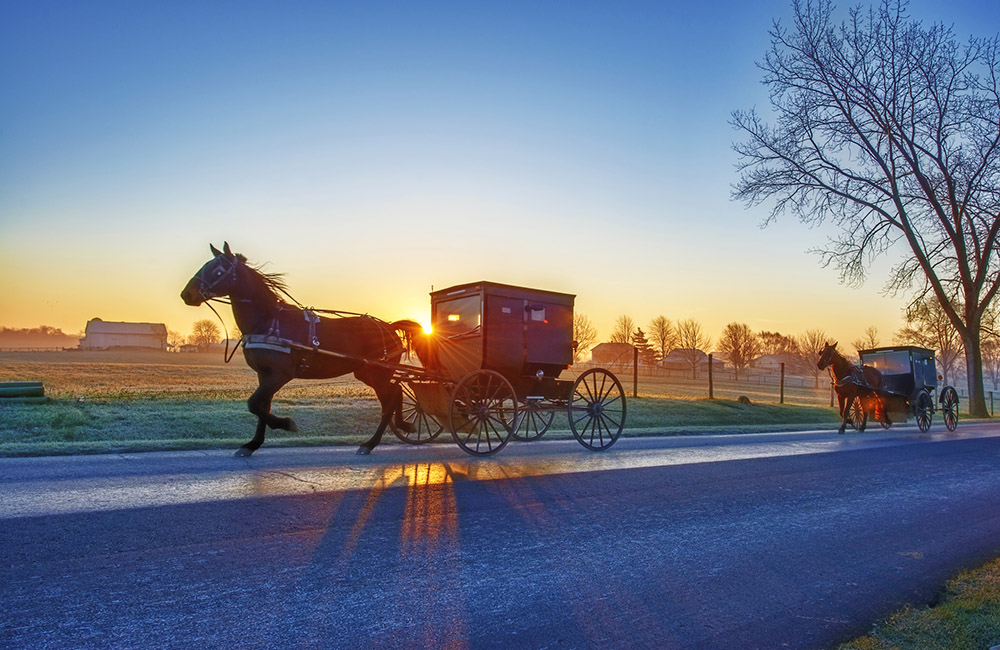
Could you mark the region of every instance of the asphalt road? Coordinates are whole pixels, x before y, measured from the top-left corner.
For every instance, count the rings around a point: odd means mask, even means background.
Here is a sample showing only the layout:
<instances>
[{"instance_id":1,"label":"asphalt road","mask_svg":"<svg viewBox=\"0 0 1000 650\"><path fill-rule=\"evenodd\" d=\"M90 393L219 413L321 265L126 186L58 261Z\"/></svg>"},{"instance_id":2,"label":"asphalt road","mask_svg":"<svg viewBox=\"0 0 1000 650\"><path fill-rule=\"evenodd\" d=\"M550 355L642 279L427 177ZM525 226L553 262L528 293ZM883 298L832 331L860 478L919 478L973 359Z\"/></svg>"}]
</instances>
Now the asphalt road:
<instances>
[{"instance_id":1,"label":"asphalt road","mask_svg":"<svg viewBox=\"0 0 1000 650\"><path fill-rule=\"evenodd\" d=\"M1000 555L1000 425L962 424L956 434L921 435L912 428L874 434L805 433L622 440L607 453L590 453L572 441L511 444L495 458L474 461L451 445L416 448L386 445L367 458L342 448L264 449L251 459L234 459L225 451L0 460L0 648L615 648L826 648L868 630L872 623L905 604L928 604L953 574Z\"/></svg>"}]
</instances>

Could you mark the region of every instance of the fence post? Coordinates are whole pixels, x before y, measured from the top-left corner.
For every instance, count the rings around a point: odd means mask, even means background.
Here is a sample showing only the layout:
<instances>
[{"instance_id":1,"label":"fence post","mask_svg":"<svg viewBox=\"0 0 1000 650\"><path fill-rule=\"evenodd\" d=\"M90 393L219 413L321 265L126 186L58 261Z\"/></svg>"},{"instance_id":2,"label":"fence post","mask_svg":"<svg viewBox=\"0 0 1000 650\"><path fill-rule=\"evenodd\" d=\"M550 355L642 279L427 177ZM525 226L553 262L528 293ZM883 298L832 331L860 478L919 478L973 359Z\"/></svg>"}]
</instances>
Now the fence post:
<instances>
[{"instance_id":1,"label":"fence post","mask_svg":"<svg viewBox=\"0 0 1000 650\"><path fill-rule=\"evenodd\" d=\"M708 356L708 377L709 395L709 399L714 399L713 371L713 354L709 353Z\"/></svg>"},{"instance_id":2,"label":"fence post","mask_svg":"<svg viewBox=\"0 0 1000 650\"><path fill-rule=\"evenodd\" d=\"M991 418L994 414L994 406L993 395L993 391L990 391L990 410Z\"/></svg>"},{"instance_id":3,"label":"fence post","mask_svg":"<svg viewBox=\"0 0 1000 650\"><path fill-rule=\"evenodd\" d=\"M639 359L639 352L638 348L634 346L633 351L633 398L637 398L638 369Z\"/></svg>"},{"instance_id":4,"label":"fence post","mask_svg":"<svg viewBox=\"0 0 1000 650\"><path fill-rule=\"evenodd\" d=\"M784 392L785 370L785 363L781 361L780 365L779 398L779 404L784 404Z\"/></svg>"}]
</instances>

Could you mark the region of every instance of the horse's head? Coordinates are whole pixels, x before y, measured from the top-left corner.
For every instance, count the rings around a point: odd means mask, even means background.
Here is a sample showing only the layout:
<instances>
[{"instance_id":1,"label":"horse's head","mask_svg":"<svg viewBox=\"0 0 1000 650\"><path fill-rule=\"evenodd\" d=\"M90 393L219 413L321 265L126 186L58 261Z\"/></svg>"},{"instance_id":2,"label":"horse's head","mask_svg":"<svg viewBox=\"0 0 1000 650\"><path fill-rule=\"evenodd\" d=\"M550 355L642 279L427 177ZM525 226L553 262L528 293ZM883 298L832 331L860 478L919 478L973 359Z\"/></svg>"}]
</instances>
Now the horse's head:
<instances>
[{"instance_id":1,"label":"horse's head","mask_svg":"<svg viewBox=\"0 0 1000 650\"><path fill-rule=\"evenodd\" d=\"M836 342L832 344L825 343L823 348L819 353L820 356L817 365L820 370L824 370L831 365L839 354L836 350L837 343Z\"/></svg>"},{"instance_id":2,"label":"horse's head","mask_svg":"<svg viewBox=\"0 0 1000 650\"><path fill-rule=\"evenodd\" d=\"M200 270L191 278L181 293L181 297L187 305L194 306L200 305L210 298L230 295L236 284L239 266L242 261L242 257L231 252L228 243L225 242L223 252L210 245L211 251L214 257L202 266Z\"/></svg>"}]
</instances>

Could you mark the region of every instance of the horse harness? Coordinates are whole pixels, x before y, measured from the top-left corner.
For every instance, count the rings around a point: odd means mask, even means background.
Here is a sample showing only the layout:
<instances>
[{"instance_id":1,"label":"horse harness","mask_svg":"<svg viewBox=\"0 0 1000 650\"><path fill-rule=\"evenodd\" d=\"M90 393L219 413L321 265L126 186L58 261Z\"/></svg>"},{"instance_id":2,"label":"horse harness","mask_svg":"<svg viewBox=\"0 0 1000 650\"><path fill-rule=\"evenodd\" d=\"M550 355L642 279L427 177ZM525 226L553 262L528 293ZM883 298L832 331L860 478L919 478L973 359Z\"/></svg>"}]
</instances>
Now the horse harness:
<instances>
[{"instance_id":1,"label":"horse harness","mask_svg":"<svg viewBox=\"0 0 1000 650\"><path fill-rule=\"evenodd\" d=\"M321 320L317 311L345 316L349 313L326 310L301 309L308 330L307 337L308 345L281 336L279 322L275 315L267 334L246 334L240 339L244 349L268 350L285 354L291 354L293 350L305 351L345 359L360 361L365 364L384 365L388 358L400 350L397 346L390 348L386 341L397 338L394 336L386 337L387 323L367 314L348 314L372 320L378 327L383 348L381 357L373 359L322 349L317 327Z\"/></svg>"},{"instance_id":2,"label":"horse harness","mask_svg":"<svg viewBox=\"0 0 1000 650\"><path fill-rule=\"evenodd\" d=\"M856 366L852 366L850 373L841 378L836 378L835 385L839 387L847 385L855 385L864 388L872 388L865 378L862 369Z\"/></svg>"}]
</instances>

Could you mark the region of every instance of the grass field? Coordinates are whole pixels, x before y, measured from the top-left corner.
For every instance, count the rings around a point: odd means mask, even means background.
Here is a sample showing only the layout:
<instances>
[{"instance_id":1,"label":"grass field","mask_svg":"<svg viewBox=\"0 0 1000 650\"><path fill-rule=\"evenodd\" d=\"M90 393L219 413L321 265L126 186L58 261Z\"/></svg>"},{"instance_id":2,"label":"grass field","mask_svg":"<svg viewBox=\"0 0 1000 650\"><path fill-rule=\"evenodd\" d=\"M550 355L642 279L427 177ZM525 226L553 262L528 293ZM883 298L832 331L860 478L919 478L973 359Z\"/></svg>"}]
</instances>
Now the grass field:
<instances>
[{"instance_id":1,"label":"grass field","mask_svg":"<svg viewBox=\"0 0 1000 650\"><path fill-rule=\"evenodd\" d=\"M43 381L49 404L0 403L0 455L16 455L240 446L251 436L256 421L244 403L256 386L256 377L239 355L227 366L219 355L129 351L97 352L68 352L0 353L0 381ZM752 405L738 404L721 386L716 399L707 400L707 384L686 380L668 381L663 378L640 378L638 398L631 398L631 377L622 377L629 398L625 435L684 434L711 431L743 432L819 426L833 428L838 421L834 410L801 397L783 405L776 404L777 396L740 386L730 392L751 397ZM300 432L269 431L266 445L329 444L358 444L376 429L380 408L372 390L349 376L332 380L294 381L277 394L272 410L296 419ZM565 418L557 416L548 438L571 437ZM565 378L575 377L573 370L565 372Z\"/></svg>"}]
</instances>

